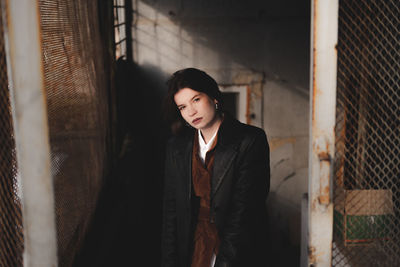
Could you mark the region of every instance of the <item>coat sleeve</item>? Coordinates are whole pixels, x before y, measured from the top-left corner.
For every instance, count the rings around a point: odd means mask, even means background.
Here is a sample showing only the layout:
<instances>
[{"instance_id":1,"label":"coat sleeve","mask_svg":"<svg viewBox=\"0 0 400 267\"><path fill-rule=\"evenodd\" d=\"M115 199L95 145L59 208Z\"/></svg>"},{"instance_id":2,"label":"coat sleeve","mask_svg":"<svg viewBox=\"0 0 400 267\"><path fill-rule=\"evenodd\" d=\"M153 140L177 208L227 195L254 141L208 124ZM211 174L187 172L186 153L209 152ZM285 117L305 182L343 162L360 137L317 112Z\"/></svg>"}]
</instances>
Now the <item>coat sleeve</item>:
<instances>
[{"instance_id":1,"label":"coat sleeve","mask_svg":"<svg viewBox=\"0 0 400 267\"><path fill-rule=\"evenodd\" d=\"M266 136L263 130L259 129L256 133L239 153L240 153L235 171L235 182L232 190L230 207L228 211L224 227L220 237L221 241L215 267L226 267L233 266L238 257L238 250L243 248L243 240L249 237L245 236L252 227L258 227L254 223L257 219L265 210L265 203L269 190L270 169L269 164L269 148Z\"/></svg>"},{"instance_id":2,"label":"coat sleeve","mask_svg":"<svg viewBox=\"0 0 400 267\"><path fill-rule=\"evenodd\" d=\"M165 170L163 200L163 213L162 236L162 261L161 266L166 267L173 267L177 266L177 235L176 231L177 226L176 215L176 196L175 181L173 176L172 155L170 146L167 146L167 150L165 164Z\"/></svg>"}]
</instances>

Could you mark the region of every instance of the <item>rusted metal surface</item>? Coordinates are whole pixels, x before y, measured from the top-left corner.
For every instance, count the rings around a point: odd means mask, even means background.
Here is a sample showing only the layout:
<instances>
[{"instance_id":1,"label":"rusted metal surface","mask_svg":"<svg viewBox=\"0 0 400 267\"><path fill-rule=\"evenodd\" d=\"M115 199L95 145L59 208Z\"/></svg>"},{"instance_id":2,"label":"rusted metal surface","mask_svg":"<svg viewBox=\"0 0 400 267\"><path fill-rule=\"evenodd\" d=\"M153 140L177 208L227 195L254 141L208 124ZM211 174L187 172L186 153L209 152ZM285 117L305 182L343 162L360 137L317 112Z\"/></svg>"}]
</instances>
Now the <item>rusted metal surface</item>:
<instances>
[{"instance_id":1,"label":"rusted metal surface","mask_svg":"<svg viewBox=\"0 0 400 267\"><path fill-rule=\"evenodd\" d=\"M308 248L308 252L309 262L316 262L316 258L315 254L316 250L314 247L310 246ZM310 264L310 266L313 266L313 264Z\"/></svg>"},{"instance_id":2,"label":"rusted metal surface","mask_svg":"<svg viewBox=\"0 0 400 267\"><path fill-rule=\"evenodd\" d=\"M25 245L24 258L24 266L57 266L57 249L54 210L53 183L50 167L50 154L47 115L43 79L41 44L38 8L37 1L23 0L18 1L6 0L7 29L5 33L7 61L13 113L14 131L16 143L18 170L21 179L22 193L24 236Z\"/></svg>"},{"instance_id":3,"label":"rusted metal surface","mask_svg":"<svg viewBox=\"0 0 400 267\"><path fill-rule=\"evenodd\" d=\"M330 194L331 188L330 180L331 174L330 170L331 168L331 159L330 155L327 151L323 151L318 154L318 157L320 161L320 191L318 199L319 199L319 203L323 205L329 205L331 201L331 192Z\"/></svg>"},{"instance_id":4,"label":"rusted metal surface","mask_svg":"<svg viewBox=\"0 0 400 267\"><path fill-rule=\"evenodd\" d=\"M311 31L312 35L311 62L311 89L310 100L311 106L310 115L311 119L309 161L309 215L308 266L331 266L331 260L333 205L331 199L331 188L332 166L331 162L334 154L334 139L336 92L336 58L337 28L338 0L330 1L314 0L312 3L312 16Z\"/></svg>"},{"instance_id":5,"label":"rusted metal surface","mask_svg":"<svg viewBox=\"0 0 400 267\"><path fill-rule=\"evenodd\" d=\"M244 122L258 127L263 127L263 103L262 105L263 97L263 90L265 83L265 74L262 72L253 70L249 71L239 71L234 75L233 80L234 85L240 85L247 86L247 92L246 90L247 97L247 101L245 114L245 118Z\"/></svg>"}]
</instances>

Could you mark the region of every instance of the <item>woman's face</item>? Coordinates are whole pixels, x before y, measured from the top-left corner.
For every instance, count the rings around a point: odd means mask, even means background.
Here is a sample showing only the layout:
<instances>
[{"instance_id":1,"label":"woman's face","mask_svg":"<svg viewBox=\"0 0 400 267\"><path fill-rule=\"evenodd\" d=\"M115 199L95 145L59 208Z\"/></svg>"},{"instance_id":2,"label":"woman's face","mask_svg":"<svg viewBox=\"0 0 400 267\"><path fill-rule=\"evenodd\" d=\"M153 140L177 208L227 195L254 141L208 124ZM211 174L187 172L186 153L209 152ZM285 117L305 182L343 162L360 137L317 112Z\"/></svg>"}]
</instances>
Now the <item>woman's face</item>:
<instances>
[{"instance_id":1,"label":"woman's face","mask_svg":"<svg viewBox=\"0 0 400 267\"><path fill-rule=\"evenodd\" d=\"M188 124L197 129L203 130L210 129L215 125L219 118L217 115L215 104L219 101L210 98L207 94L200 92L194 90L190 88L183 88L178 91L174 96L174 100L183 118Z\"/></svg>"}]
</instances>

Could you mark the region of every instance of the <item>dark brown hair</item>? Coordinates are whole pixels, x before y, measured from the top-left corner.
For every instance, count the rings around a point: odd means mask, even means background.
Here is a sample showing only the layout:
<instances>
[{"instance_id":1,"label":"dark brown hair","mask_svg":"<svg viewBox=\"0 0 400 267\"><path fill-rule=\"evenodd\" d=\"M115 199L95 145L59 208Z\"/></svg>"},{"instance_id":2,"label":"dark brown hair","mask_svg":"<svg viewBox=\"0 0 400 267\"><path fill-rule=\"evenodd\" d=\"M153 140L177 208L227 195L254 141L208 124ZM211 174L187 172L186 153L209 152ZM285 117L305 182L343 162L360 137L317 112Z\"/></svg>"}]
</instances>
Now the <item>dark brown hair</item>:
<instances>
[{"instance_id":1,"label":"dark brown hair","mask_svg":"<svg viewBox=\"0 0 400 267\"><path fill-rule=\"evenodd\" d=\"M216 81L210 76L205 72L195 68L187 68L175 72L169 79L167 82L168 90L167 95L165 99L164 106L164 113L166 121L170 124L173 132L177 133L181 131L185 124L185 122L182 117L178 109L174 100L175 94L180 90L184 88L189 88L193 90L207 94L211 99L218 101L218 112L223 112L223 107L222 94L220 90Z\"/></svg>"}]
</instances>

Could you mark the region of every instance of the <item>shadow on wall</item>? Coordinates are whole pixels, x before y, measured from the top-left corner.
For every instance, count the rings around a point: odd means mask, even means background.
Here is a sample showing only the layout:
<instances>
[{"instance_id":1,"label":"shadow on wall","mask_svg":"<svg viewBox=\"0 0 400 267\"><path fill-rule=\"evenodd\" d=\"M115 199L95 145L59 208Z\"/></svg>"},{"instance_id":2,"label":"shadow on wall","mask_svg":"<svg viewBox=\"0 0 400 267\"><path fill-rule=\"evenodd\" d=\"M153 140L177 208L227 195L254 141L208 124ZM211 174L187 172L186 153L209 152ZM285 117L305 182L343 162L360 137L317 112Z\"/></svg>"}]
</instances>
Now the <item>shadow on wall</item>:
<instances>
[{"instance_id":1,"label":"shadow on wall","mask_svg":"<svg viewBox=\"0 0 400 267\"><path fill-rule=\"evenodd\" d=\"M168 133L161 117L161 105L164 94L165 82L167 75L149 66L144 71L136 65L120 59L117 63L117 69L115 78L117 90L117 117L118 125L117 134L118 146L120 151L116 167L104 189L100 198L91 230L86 239L86 243L73 266L159 266L161 249L162 181L164 165L164 148L166 137Z\"/></svg>"},{"instance_id":2,"label":"shadow on wall","mask_svg":"<svg viewBox=\"0 0 400 267\"><path fill-rule=\"evenodd\" d=\"M270 266L274 267L291 266L299 266L300 254L300 247L299 242L300 236L300 232L298 224L301 215L295 206L291 203L281 198L274 192L270 192L268 198L268 203L273 203L273 206L269 205L267 206L268 216L268 227ZM298 236L293 236L296 232Z\"/></svg>"},{"instance_id":3,"label":"shadow on wall","mask_svg":"<svg viewBox=\"0 0 400 267\"><path fill-rule=\"evenodd\" d=\"M134 1L133 7L134 17L132 30L133 38L134 57L140 66L147 63L153 64L168 72L185 67L192 66L204 69L222 84L232 82L237 72L250 70L266 74L269 80L281 81L302 88L308 88L309 70L309 41L310 1L285 0L281 1L263 1L259 0L247 1L184 1L179 4L175 1Z\"/></svg>"}]
</instances>

